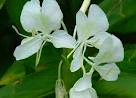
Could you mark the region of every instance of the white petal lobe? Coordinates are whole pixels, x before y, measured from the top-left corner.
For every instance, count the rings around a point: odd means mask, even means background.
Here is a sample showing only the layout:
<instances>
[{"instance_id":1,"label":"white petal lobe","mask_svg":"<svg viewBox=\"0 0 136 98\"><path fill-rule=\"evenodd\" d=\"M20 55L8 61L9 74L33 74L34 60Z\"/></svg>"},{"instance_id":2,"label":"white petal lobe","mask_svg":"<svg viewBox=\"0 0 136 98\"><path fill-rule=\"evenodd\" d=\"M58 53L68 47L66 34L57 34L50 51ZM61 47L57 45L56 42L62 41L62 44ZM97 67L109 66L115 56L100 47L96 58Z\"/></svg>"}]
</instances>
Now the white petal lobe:
<instances>
[{"instance_id":1,"label":"white petal lobe","mask_svg":"<svg viewBox=\"0 0 136 98\"><path fill-rule=\"evenodd\" d=\"M118 67L115 63L110 63L112 64L106 64L102 66L96 66L96 69L100 74L102 78L108 81L114 81L118 79L118 75L120 74L120 71Z\"/></svg>"},{"instance_id":2,"label":"white petal lobe","mask_svg":"<svg viewBox=\"0 0 136 98\"><path fill-rule=\"evenodd\" d=\"M21 23L24 29L28 32L30 32L43 31L43 27L44 28L41 22L41 9L39 0L30 0L32 1L28 1L24 6L21 14L20 21L21 19Z\"/></svg>"},{"instance_id":3,"label":"white petal lobe","mask_svg":"<svg viewBox=\"0 0 136 98\"><path fill-rule=\"evenodd\" d=\"M91 32L94 33L104 32L107 31L107 30L109 27L108 19L107 19L106 15L102 9L97 5L96 4L92 4L90 7L88 16L90 25L91 26L94 28L91 28Z\"/></svg>"},{"instance_id":4,"label":"white petal lobe","mask_svg":"<svg viewBox=\"0 0 136 98\"><path fill-rule=\"evenodd\" d=\"M65 31L64 30L60 30L58 31L57 31L52 34L51 35L50 39L53 44L56 48L74 48L76 44L76 40L70 35Z\"/></svg>"},{"instance_id":5,"label":"white petal lobe","mask_svg":"<svg viewBox=\"0 0 136 98\"><path fill-rule=\"evenodd\" d=\"M39 50L41 45L43 41L41 37L37 36L28 41L22 42L21 45L17 46L14 52L14 56L16 57L16 60L21 60L33 55L34 54L37 52L39 51L37 50Z\"/></svg>"},{"instance_id":6,"label":"white petal lobe","mask_svg":"<svg viewBox=\"0 0 136 98\"><path fill-rule=\"evenodd\" d=\"M70 90L70 98L97 98L97 96L96 92L92 87L91 81L92 73L88 73L86 74L75 83L74 85Z\"/></svg>"},{"instance_id":7,"label":"white petal lobe","mask_svg":"<svg viewBox=\"0 0 136 98\"><path fill-rule=\"evenodd\" d=\"M82 91L92 87L91 80L91 75L89 74L87 74L85 75L76 82L73 87L74 91Z\"/></svg>"},{"instance_id":8,"label":"white petal lobe","mask_svg":"<svg viewBox=\"0 0 136 98\"><path fill-rule=\"evenodd\" d=\"M72 89L70 91L70 98L97 98L97 94L95 90L92 88L90 88L79 92L77 92Z\"/></svg>"},{"instance_id":9,"label":"white petal lobe","mask_svg":"<svg viewBox=\"0 0 136 98\"><path fill-rule=\"evenodd\" d=\"M104 39L103 44L102 42L100 47L99 45L99 52L95 58L94 57L94 61L97 65L101 63L105 63L118 62L123 60L124 56L124 50L123 46L121 42L118 38L113 35L108 36L110 37L105 38L105 41Z\"/></svg>"},{"instance_id":10,"label":"white petal lobe","mask_svg":"<svg viewBox=\"0 0 136 98\"><path fill-rule=\"evenodd\" d=\"M87 17L83 12L79 11L76 15L76 19L77 31L78 39L79 41L83 41L89 38L91 34L90 31L90 26L88 24L88 18Z\"/></svg>"},{"instance_id":11,"label":"white petal lobe","mask_svg":"<svg viewBox=\"0 0 136 98\"><path fill-rule=\"evenodd\" d=\"M103 43L105 39L106 39L111 36L109 33L105 32L99 32L101 33L96 33L93 38L92 38L87 41L88 43L89 44L97 48L97 49L101 49L101 46L105 43Z\"/></svg>"},{"instance_id":12,"label":"white petal lobe","mask_svg":"<svg viewBox=\"0 0 136 98\"><path fill-rule=\"evenodd\" d=\"M57 2L55 1L57 0L44 0L42 6L42 14L43 22L47 22L46 23L48 27L49 31L56 30L58 30L60 28L62 19L63 17L63 15L59 6Z\"/></svg>"},{"instance_id":13,"label":"white petal lobe","mask_svg":"<svg viewBox=\"0 0 136 98\"><path fill-rule=\"evenodd\" d=\"M82 65L83 67L83 56L82 52L83 48L83 45L80 45L76 50L73 55L73 58L70 69L72 73L73 72L74 72L80 69L81 67Z\"/></svg>"}]
</instances>

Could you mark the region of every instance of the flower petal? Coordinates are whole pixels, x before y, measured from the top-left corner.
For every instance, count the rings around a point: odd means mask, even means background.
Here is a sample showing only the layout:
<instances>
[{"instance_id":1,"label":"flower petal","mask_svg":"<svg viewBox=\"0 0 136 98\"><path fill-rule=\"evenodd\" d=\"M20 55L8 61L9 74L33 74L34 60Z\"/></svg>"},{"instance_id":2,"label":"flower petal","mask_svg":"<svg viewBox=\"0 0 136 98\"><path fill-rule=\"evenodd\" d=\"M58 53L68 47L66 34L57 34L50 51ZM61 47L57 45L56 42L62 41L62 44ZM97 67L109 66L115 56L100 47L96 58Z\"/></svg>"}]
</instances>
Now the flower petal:
<instances>
[{"instance_id":1,"label":"flower petal","mask_svg":"<svg viewBox=\"0 0 136 98\"><path fill-rule=\"evenodd\" d=\"M76 40L70 35L65 31L64 30L60 30L58 31L57 31L52 34L51 35L50 39L53 44L56 48L74 48L76 44Z\"/></svg>"},{"instance_id":2,"label":"flower petal","mask_svg":"<svg viewBox=\"0 0 136 98\"><path fill-rule=\"evenodd\" d=\"M17 61L18 60L24 59L36 53L37 51L38 53L38 49L39 50L41 45L43 41L41 37L38 36L40 35L36 36L32 38L31 37L28 41L28 38L23 40L21 44L22 45L17 46L14 52L14 57L15 55Z\"/></svg>"},{"instance_id":3,"label":"flower petal","mask_svg":"<svg viewBox=\"0 0 136 98\"><path fill-rule=\"evenodd\" d=\"M96 33L93 38L92 38L88 40L87 39L87 44L88 44L97 48L98 49L100 49L103 44L104 40L112 35L108 34L110 33L104 32L99 32L101 33Z\"/></svg>"},{"instance_id":4,"label":"flower petal","mask_svg":"<svg viewBox=\"0 0 136 98\"><path fill-rule=\"evenodd\" d=\"M77 92L72 89L70 91L70 98L97 98L97 94L95 90L92 88L90 88L79 92Z\"/></svg>"},{"instance_id":5,"label":"flower petal","mask_svg":"<svg viewBox=\"0 0 136 98\"><path fill-rule=\"evenodd\" d=\"M102 66L96 66L96 68L95 68L100 74L102 78L108 81L113 81L117 80L118 76L120 73L120 71L118 67L115 63L110 63L112 64L106 64Z\"/></svg>"},{"instance_id":6,"label":"flower petal","mask_svg":"<svg viewBox=\"0 0 136 98\"><path fill-rule=\"evenodd\" d=\"M83 41L89 38L91 34L90 32L90 28L92 28L88 25L88 21L87 17L83 12L79 11L76 15L76 19L77 31L78 39L79 41Z\"/></svg>"},{"instance_id":7,"label":"flower petal","mask_svg":"<svg viewBox=\"0 0 136 98\"><path fill-rule=\"evenodd\" d=\"M89 32L95 33L99 32L103 32L107 31L107 30L109 27L108 19L107 19L106 15L102 9L97 5L96 4L92 4L90 7L88 16L89 22L91 24L89 24L91 28L90 30L92 30Z\"/></svg>"},{"instance_id":8,"label":"flower petal","mask_svg":"<svg viewBox=\"0 0 136 98\"><path fill-rule=\"evenodd\" d=\"M108 36L110 37L105 38L105 39L101 45L99 45L99 52L95 58L94 57L94 61L97 65L101 63L105 63L118 62L123 60L124 56L124 49L122 44L120 40L121 39L119 39L113 35ZM102 40L100 39L101 40L97 42L99 42Z\"/></svg>"},{"instance_id":9,"label":"flower petal","mask_svg":"<svg viewBox=\"0 0 136 98\"><path fill-rule=\"evenodd\" d=\"M73 87L74 91L82 91L92 87L91 80L91 76L93 75L89 74L86 74L76 82Z\"/></svg>"},{"instance_id":10,"label":"flower petal","mask_svg":"<svg viewBox=\"0 0 136 98\"><path fill-rule=\"evenodd\" d=\"M76 50L73 55L73 58L70 69L72 73L73 72L74 72L80 69L81 67L82 65L83 67L83 54L82 53L83 49L83 45L80 45Z\"/></svg>"},{"instance_id":11,"label":"flower petal","mask_svg":"<svg viewBox=\"0 0 136 98\"><path fill-rule=\"evenodd\" d=\"M30 0L32 1L28 1L24 6L21 14L20 21L21 19L21 23L24 29L28 32L30 32L43 31L43 27L44 28L41 21L41 9L39 0Z\"/></svg>"},{"instance_id":12,"label":"flower petal","mask_svg":"<svg viewBox=\"0 0 136 98\"><path fill-rule=\"evenodd\" d=\"M21 41L21 45L22 45L32 40L33 39L35 38L33 37L29 37L27 38L26 38Z\"/></svg>"},{"instance_id":13,"label":"flower petal","mask_svg":"<svg viewBox=\"0 0 136 98\"><path fill-rule=\"evenodd\" d=\"M63 17L63 15L59 6L57 2L55 1L57 0L44 0L42 6L42 16L44 17L42 17L44 21L42 22L46 23L46 24L48 28L45 29L48 29L50 31L54 30L58 30L61 26L61 22Z\"/></svg>"}]
</instances>

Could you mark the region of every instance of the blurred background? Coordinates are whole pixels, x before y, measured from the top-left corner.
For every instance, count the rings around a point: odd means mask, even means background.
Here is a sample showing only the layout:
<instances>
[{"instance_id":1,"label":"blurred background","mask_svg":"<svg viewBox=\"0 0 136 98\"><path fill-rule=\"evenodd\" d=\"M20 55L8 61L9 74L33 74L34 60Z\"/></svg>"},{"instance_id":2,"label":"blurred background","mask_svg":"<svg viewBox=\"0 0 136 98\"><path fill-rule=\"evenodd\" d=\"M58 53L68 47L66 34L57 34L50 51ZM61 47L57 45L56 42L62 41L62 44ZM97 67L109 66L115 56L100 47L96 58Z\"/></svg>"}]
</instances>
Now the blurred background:
<instances>
[{"instance_id":1,"label":"blurred background","mask_svg":"<svg viewBox=\"0 0 136 98\"><path fill-rule=\"evenodd\" d=\"M24 31L20 23L20 17L23 6L28 0L0 0L0 98L54 98L54 88L55 82L57 78L57 67L59 62L62 57L61 54L66 55L68 51L60 49L55 49L50 43L46 44L43 50L41 60L39 66L35 71L34 65L35 61L35 55L27 59L19 61L15 61L13 54L14 50L20 43L23 38L16 34L12 27L13 24L18 28L19 32L23 34L29 34ZM97 4L104 10L108 17L110 25L108 32L115 35L120 38L123 43L125 50L125 58L123 62L117 63L121 70L121 73L118 80L114 82L107 82L103 80L98 79L98 75L94 76L93 83L94 81L93 87L97 90L99 98L136 98L136 0L92 0L92 3ZM83 0L57 0L63 12L64 16L64 21L67 27L70 34L72 35L75 24L75 17L77 12L82 4ZM64 61L63 74L63 79L65 83L67 91L71 87L76 80L81 76L81 70L73 74L69 70L69 62L63 58L65 62ZM41 0L41 5L42 3L43 0Z\"/></svg>"}]
</instances>

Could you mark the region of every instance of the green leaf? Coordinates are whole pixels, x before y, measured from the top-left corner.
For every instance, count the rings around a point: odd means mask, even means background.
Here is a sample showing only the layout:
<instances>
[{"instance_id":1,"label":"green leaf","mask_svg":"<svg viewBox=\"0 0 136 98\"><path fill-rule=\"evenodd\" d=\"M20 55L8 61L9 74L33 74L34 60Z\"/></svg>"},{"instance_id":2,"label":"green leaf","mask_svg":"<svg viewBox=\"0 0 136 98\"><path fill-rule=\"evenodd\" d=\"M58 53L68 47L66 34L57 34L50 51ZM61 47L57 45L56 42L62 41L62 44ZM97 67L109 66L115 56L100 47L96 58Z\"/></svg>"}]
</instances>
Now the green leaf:
<instances>
[{"instance_id":1,"label":"green leaf","mask_svg":"<svg viewBox=\"0 0 136 98\"><path fill-rule=\"evenodd\" d=\"M121 71L131 73L136 73L136 45L134 44L129 44L125 45L125 56L123 61L119 63L118 64L121 70Z\"/></svg>"},{"instance_id":2,"label":"green leaf","mask_svg":"<svg viewBox=\"0 0 136 98\"><path fill-rule=\"evenodd\" d=\"M120 75L118 80L114 82L109 82L102 80L100 80L95 83L94 82L94 86L97 92L98 92L98 96L100 96L100 98L136 98L136 92L135 94L136 90L136 83L135 85L136 81L136 76L135 74L127 73L123 73L122 71L121 75Z\"/></svg>"},{"instance_id":3,"label":"green leaf","mask_svg":"<svg viewBox=\"0 0 136 98\"><path fill-rule=\"evenodd\" d=\"M136 6L135 8L136 1L134 0L104 0L100 5L104 10L107 13L110 24L110 28L109 31L112 32L116 32L122 34L126 34L130 33L129 34L134 32L136 31L136 27L135 23L136 19L135 16L136 18Z\"/></svg>"},{"instance_id":4,"label":"green leaf","mask_svg":"<svg viewBox=\"0 0 136 98\"><path fill-rule=\"evenodd\" d=\"M0 98L41 98L41 96L46 96L50 94L54 93L54 89L56 78L57 80L57 75L58 65L60 61L61 49L56 49L50 44L46 44L44 48L43 49L42 56L39 64L37 70L36 68L36 72L34 71L35 65L35 55L27 59L20 61L15 61L15 62L3 77L1 80L1 84L4 84L7 85L1 88L0 89ZM12 76L14 78L9 78Z\"/></svg>"},{"instance_id":5,"label":"green leaf","mask_svg":"<svg viewBox=\"0 0 136 98\"><path fill-rule=\"evenodd\" d=\"M4 87L0 89L0 98L38 98L40 96L45 96L53 93L54 91L55 82L57 78L57 71L55 66L54 69L50 68L42 71L41 72L37 72L30 75L29 75L23 79L19 81L18 81L16 85L9 85Z\"/></svg>"},{"instance_id":6,"label":"green leaf","mask_svg":"<svg viewBox=\"0 0 136 98\"><path fill-rule=\"evenodd\" d=\"M17 81L23 77L25 76L25 69L23 65L23 62L17 61L19 62L15 62L7 71L1 79L0 81L0 85L7 85L12 83L13 82Z\"/></svg>"},{"instance_id":7,"label":"green leaf","mask_svg":"<svg viewBox=\"0 0 136 98\"><path fill-rule=\"evenodd\" d=\"M5 4L6 0L1 0L0 3L0 8L1 10L4 4Z\"/></svg>"},{"instance_id":8,"label":"green leaf","mask_svg":"<svg viewBox=\"0 0 136 98\"><path fill-rule=\"evenodd\" d=\"M20 22L20 18L22 10L24 5L28 0L7 0L5 4L5 7L8 13L10 20L12 23L12 24L17 26L19 30L20 31L22 32L20 33L26 33L23 29L21 23Z\"/></svg>"}]
</instances>

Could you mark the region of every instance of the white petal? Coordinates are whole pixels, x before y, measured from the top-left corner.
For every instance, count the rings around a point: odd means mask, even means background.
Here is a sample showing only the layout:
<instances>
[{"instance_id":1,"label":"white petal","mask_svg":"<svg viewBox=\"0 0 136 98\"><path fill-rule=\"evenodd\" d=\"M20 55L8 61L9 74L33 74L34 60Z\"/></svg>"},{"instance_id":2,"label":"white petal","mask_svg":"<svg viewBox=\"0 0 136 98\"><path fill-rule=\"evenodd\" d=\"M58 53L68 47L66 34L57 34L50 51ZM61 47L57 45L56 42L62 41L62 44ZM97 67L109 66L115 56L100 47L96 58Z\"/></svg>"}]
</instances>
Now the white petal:
<instances>
[{"instance_id":1,"label":"white petal","mask_svg":"<svg viewBox=\"0 0 136 98\"><path fill-rule=\"evenodd\" d=\"M90 7L88 17L89 19L89 23L91 24L89 24L91 28L91 32L94 33L101 32L105 32L109 27L108 19L107 19L106 15L102 9L97 5L96 4L92 4Z\"/></svg>"},{"instance_id":2,"label":"white petal","mask_svg":"<svg viewBox=\"0 0 136 98\"><path fill-rule=\"evenodd\" d=\"M22 45L32 40L33 39L35 38L33 37L29 37L27 38L26 38L21 41L21 45Z\"/></svg>"},{"instance_id":3,"label":"white petal","mask_svg":"<svg viewBox=\"0 0 136 98\"><path fill-rule=\"evenodd\" d=\"M116 58L116 59L114 60L118 62L123 60L124 58L124 50L123 45L120 39L113 35L112 34L113 44L113 52L116 54L114 54Z\"/></svg>"},{"instance_id":4,"label":"white petal","mask_svg":"<svg viewBox=\"0 0 136 98\"><path fill-rule=\"evenodd\" d=\"M42 6L42 16L44 17L42 17L44 21L44 23L45 21L48 26L47 30L48 28L49 30L50 31L59 29L61 25L61 21L63 17L63 15L59 6L57 2L55 1L57 0L44 0Z\"/></svg>"},{"instance_id":5,"label":"white petal","mask_svg":"<svg viewBox=\"0 0 136 98\"><path fill-rule=\"evenodd\" d=\"M74 72L80 69L81 67L82 65L83 67L83 56L82 52L83 48L83 45L80 45L76 50L73 55L73 58L70 69L72 73L73 72Z\"/></svg>"},{"instance_id":6,"label":"white petal","mask_svg":"<svg viewBox=\"0 0 136 98\"><path fill-rule=\"evenodd\" d=\"M118 62L123 60L124 56L124 50L123 46L121 42L118 38L113 35L109 35L111 36L107 38L102 42L104 43L100 46L99 53L97 55L94 59L94 61L96 64L105 63Z\"/></svg>"},{"instance_id":7,"label":"white petal","mask_svg":"<svg viewBox=\"0 0 136 98\"><path fill-rule=\"evenodd\" d=\"M100 49L103 44L104 40L112 35L108 34L110 33L104 32L99 32L101 33L96 33L93 38L92 38L88 40L87 39L87 43L91 45L92 46L97 47L95 48Z\"/></svg>"},{"instance_id":8,"label":"white petal","mask_svg":"<svg viewBox=\"0 0 136 98\"><path fill-rule=\"evenodd\" d=\"M90 88L79 92L77 92L72 89L70 91L70 98L97 98L97 94L95 90L92 88Z\"/></svg>"},{"instance_id":9,"label":"white petal","mask_svg":"<svg viewBox=\"0 0 136 98\"><path fill-rule=\"evenodd\" d=\"M76 20L77 30L78 39L79 41L83 41L89 38L91 34L90 29L91 28L88 24L88 20L87 17L83 12L79 11L76 16Z\"/></svg>"},{"instance_id":10,"label":"white petal","mask_svg":"<svg viewBox=\"0 0 136 98\"><path fill-rule=\"evenodd\" d=\"M21 44L22 45L17 46L14 52L14 56L15 56L17 61L18 60L24 59L36 53L37 51L38 53L38 49L39 50L41 45L43 41L41 38L42 37L36 36L33 38L30 39L32 40L28 40L24 42L24 40L27 40L25 39L23 40Z\"/></svg>"},{"instance_id":11,"label":"white petal","mask_svg":"<svg viewBox=\"0 0 136 98\"><path fill-rule=\"evenodd\" d=\"M43 31L43 27L44 28L41 21L41 9L39 0L30 0L32 1L28 1L24 6L21 14L21 20L20 18L21 22L21 23L24 29L28 32L30 32Z\"/></svg>"},{"instance_id":12,"label":"white petal","mask_svg":"<svg viewBox=\"0 0 136 98\"><path fill-rule=\"evenodd\" d=\"M53 44L56 48L74 48L76 44L76 40L70 35L65 31L64 30L60 30L58 31L57 31L52 34L51 35L50 39Z\"/></svg>"},{"instance_id":13,"label":"white petal","mask_svg":"<svg viewBox=\"0 0 136 98\"><path fill-rule=\"evenodd\" d=\"M113 81L117 80L118 76L120 73L120 71L118 67L115 63L110 63L112 64L106 64L102 66L96 66L96 68L95 68L100 74L102 78L108 81Z\"/></svg>"},{"instance_id":14,"label":"white petal","mask_svg":"<svg viewBox=\"0 0 136 98\"><path fill-rule=\"evenodd\" d=\"M85 75L76 82L73 87L74 91L82 91L92 87L91 80L92 75L91 74L87 74Z\"/></svg>"}]
</instances>

